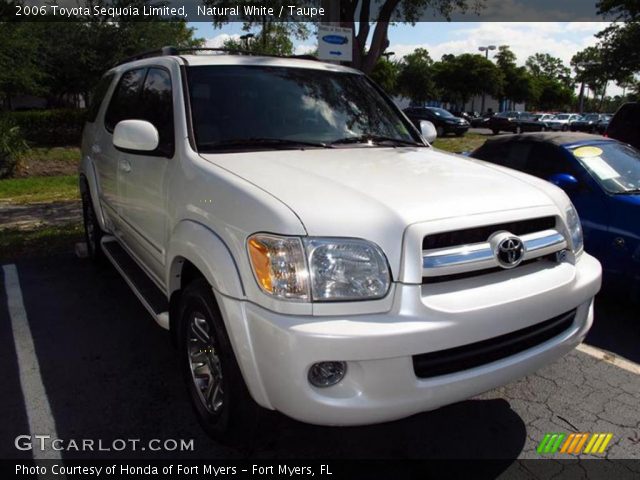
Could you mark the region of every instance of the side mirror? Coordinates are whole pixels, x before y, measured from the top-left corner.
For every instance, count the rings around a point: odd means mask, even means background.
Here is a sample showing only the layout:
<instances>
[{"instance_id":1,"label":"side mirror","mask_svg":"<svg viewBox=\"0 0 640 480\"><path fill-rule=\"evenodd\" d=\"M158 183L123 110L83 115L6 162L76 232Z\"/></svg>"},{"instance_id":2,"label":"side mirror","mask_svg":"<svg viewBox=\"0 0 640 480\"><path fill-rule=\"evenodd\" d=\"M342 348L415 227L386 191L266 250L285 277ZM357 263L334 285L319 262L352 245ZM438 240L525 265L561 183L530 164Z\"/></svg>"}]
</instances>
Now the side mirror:
<instances>
[{"instance_id":1,"label":"side mirror","mask_svg":"<svg viewBox=\"0 0 640 480\"><path fill-rule=\"evenodd\" d=\"M552 175L548 179L548 181L554 184L567 192L575 191L579 185L578 181L573 175L565 173L561 173Z\"/></svg>"},{"instance_id":2,"label":"side mirror","mask_svg":"<svg viewBox=\"0 0 640 480\"><path fill-rule=\"evenodd\" d=\"M113 143L115 147L121 150L137 152L150 152L156 150L159 144L159 135L157 130L154 125L147 121L141 120L123 120L116 125L113 135Z\"/></svg>"},{"instance_id":3,"label":"side mirror","mask_svg":"<svg viewBox=\"0 0 640 480\"><path fill-rule=\"evenodd\" d=\"M424 120L420 120L420 130L423 137L428 143L432 143L437 137L437 132L435 127L432 122Z\"/></svg>"}]
</instances>

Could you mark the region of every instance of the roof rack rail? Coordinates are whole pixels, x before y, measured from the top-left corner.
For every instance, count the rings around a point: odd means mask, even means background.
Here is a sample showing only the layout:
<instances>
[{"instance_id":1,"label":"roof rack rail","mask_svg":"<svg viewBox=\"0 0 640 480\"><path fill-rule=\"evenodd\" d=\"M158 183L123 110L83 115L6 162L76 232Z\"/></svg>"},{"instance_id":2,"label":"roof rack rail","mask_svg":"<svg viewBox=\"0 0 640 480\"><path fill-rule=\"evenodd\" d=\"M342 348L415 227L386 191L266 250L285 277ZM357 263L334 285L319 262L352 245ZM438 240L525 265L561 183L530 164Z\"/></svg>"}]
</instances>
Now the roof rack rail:
<instances>
[{"instance_id":1,"label":"roof rack rail","mask_svg":"<svg viewBox=\"0 0 640 480\"><path fill-rule=\"evenodd\" d=\"M160 56L175 56L186 53L205 51L218 52L238 55L261 56L279 58L290 58L297 59L318 60L317 58L308 54L294 55L279 55L258 53L246 50L231 49L225 48L203 47L191 47L179 48L171 46L166 46L159 49L146 51L126 58L118 62L116 66L133 61L148 58Z\"/></svg>"}]
</instances>

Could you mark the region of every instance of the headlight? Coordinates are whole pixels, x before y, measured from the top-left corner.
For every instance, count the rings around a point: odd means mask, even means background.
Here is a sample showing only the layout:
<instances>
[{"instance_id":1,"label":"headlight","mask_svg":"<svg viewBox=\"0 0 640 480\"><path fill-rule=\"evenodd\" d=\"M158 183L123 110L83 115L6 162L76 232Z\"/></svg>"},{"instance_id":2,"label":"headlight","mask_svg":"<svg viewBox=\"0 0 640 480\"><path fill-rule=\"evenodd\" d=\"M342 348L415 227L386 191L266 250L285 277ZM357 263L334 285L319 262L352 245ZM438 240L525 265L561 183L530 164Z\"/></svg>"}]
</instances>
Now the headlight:
<instances>
[{"instance_id":1,"label":"headlight","mask_svg":"<svg viewBox=\"0 0 640 480\"><path fill-rule=\"evenodd\" d=\"M389 288L390 282L390 277L386 259L378 247L371 243L356 239L327 239L311 238L305 240L311 276L311 284L312 298L317 301L358 300L380 298L385 296Z\"/></svg>"},{"instance_id":2,"label":"headlight","mask_svg":"<svg viewBox=\"0 0 640 480\"><path fill-rule=\"evenodd\" d=\"M578 214L573 205L566 209L566 217L567 225L571 237L572 245L573 250L576 255L582 252L584 246L583 239L583 234L580 220Z\"/></svg>"},{"instance_id":3,"label":"headlight","mask_svg":"<svg viewBox=\"0 0 640 480\"><path fill-rule=\"evenodd\" d=\"M306 301L340 301L374 299L383 297L387 294L390 284L390 275L385 256L377 246L369 242L357 239L323 238L312 237L302 239L295 237L283 237L266 234L255 234L248 239L248 252L255 278L262 290L269 294L284 299Z\"/></svg>"},{"instance_id":4,"label":"headlight","mask_svg":"<svg viewBox=\"0 0 640 480\"><path fill-rule=\"evenodd\" d=\"M309 300L309 292L308 273L304 256L304 252L300 238L292 237L285 237L263 234L253 235L248 240L248 250L254 274L258 284L264 291L276 297L284 299Z\"/></svg>"}]
</instances>

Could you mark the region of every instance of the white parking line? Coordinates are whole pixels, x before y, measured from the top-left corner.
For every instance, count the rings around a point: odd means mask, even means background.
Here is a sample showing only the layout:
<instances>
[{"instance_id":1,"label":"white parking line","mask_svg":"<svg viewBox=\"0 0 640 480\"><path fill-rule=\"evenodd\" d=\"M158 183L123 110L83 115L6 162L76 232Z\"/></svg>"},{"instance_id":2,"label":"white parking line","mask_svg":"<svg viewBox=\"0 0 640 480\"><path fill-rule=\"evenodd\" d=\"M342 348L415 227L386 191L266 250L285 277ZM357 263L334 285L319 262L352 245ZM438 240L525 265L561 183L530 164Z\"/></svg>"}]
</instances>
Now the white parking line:
<instances>
[{"instance_id":1,"label":"white parking line","mask_svg":"<svg viewBox=\"0 0 640 480\"><path fill-rule=\"evenodd\" d=\"M40 369L25 309L17 271L15 265L3 265L7 302L18 363L20 380L31 435L46 435L50 435L52 439L58 438L55 423L40 372ZM32 454L34 459L61 459L60 451L50 449L43 451L38 447L40 443L34 440Z\"/></svg>"},{"instance_id":2,"label":"white parking line","mask_svg":"<svg viewBox=\"0 0 640 480\"><path fill-rule=\"evenodd\" d=\"M577 350L596 358L604 361L627 371L640 375L640 365L625 359L618 357L611 353L583 343L578 346Z\"/></svg>"}]
</instances>

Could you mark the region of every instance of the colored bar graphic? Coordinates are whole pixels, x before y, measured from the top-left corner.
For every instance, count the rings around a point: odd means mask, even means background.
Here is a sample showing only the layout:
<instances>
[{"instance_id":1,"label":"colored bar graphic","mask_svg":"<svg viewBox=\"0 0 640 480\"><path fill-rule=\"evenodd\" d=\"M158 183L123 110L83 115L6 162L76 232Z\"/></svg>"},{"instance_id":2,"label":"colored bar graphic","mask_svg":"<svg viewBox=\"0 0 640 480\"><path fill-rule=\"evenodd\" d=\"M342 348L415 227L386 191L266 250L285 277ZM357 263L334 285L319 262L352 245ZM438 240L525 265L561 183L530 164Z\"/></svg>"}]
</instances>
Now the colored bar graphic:
<instances>
[{"instance_id":1,"label":"colored bar graphic","mask_svg":"<svg viewBox=\"0 0 640 480\"><path fill-rule=\"evenodd\" d=\"M537 454L553 454L557 453L578 455L582 452L585 445L584 454L600 454L604 453L613 436L613 433L572 433L568 434L562 433L546 433L537 448Z\"/></svg>"}]
</instances>

